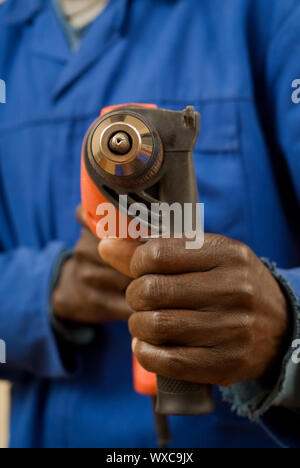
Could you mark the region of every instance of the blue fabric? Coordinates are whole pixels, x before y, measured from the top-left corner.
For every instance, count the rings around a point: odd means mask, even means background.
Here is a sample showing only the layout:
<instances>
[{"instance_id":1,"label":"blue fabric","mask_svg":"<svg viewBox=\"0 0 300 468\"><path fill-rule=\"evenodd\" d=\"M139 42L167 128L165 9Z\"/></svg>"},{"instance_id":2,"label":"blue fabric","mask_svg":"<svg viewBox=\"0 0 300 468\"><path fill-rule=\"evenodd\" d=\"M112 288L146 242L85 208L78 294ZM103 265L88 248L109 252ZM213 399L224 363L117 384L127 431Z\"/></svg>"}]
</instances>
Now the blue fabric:
<instances>
[{"instance_id":1,"label":"blue fabric","mask_svg":"<svg viewBox=\"0 0 300 468\"><path fill-rule=\"evenodd\" d=\"M151 447L156 445L149 400L135 394L132 388L130 338L125 323L103 326L96 341L80 353L81 366L76 373L69 373L65 367L48 319L51 278L57 262L66 248L72 248L80 235L74 213L80 198L80 148L85 131L103 106L132 102L149 102L172 109L181 109L193 103L202 115L202 132L194 155L201 201L206 204L206 230L226 235L245 242L259 255L274 260L291 281L296 293L300 297L300 247L299 242L300 168L299 107L291 102L292 81L299 77L300 35L300 6L298 0L168 0L113 0L88 30L77 53L72 52L52 4L47 0L7 0L0 8L0 77L7 81L7 104L0 106L0 336L7 341L8 365L0 367L0 377L13 381L12 400L11 447ZM213 415L197 418L172 418L173 445L179 447L274 447L297 444L293 426L289 423L281 425L275 409L270 410L262 426L235 415L215 390L217 410ZM282 409L289 421L290 411Z\"/></svg>"}]
</instances>

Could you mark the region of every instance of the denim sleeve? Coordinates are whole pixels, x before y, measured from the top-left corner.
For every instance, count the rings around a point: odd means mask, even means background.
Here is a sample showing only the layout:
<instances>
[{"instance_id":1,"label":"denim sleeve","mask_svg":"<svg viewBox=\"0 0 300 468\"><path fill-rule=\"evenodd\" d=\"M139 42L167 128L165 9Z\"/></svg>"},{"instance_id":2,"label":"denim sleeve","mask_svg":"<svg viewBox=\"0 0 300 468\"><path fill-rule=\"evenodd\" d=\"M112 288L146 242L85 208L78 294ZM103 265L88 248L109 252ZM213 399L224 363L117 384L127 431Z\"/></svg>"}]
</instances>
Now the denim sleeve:
<instances>
[{"instance_id":1,"label":"denim sleeve","mask_svg":"<svg viewBox=\"0 0 300 468\"><path fill-rule=\"evenodd\" d=\"M0 378L15 380L20 374L28 373L41 378L56 379L62 379L70 377L74 373L76 366L72 366L72 370L66 365L59 340L54 332L49 319L49 306L54 272L58 261L65 249L65 245L60 242L51 242L42 251L29 248L19 248L15 250L0 253L0 339L6 344L6 364L0 364Z\"/></svg>"}]
</instances>

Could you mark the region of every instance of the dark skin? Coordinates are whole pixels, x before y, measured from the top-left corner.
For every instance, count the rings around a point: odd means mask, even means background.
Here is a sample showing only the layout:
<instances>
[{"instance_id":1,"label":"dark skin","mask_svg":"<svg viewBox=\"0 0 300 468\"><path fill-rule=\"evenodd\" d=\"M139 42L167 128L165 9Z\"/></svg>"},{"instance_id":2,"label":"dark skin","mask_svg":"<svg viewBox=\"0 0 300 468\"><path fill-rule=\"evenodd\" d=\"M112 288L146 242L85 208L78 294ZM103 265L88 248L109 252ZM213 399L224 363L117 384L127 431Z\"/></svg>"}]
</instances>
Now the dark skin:
<instances>
[{"instance_id":1,"label":"dark skin","mask_svg":"<svg viewBox=\"0 0 300 468\"><path fill-rule=\"evenodd\" d=\"M122 320L127 321L132 311L125 299L125 291L131 281L129 277L120 273L105 263L100 257L98 251L98 240L85 225L84 215L80 206L77 213L78 220L82 225L82 235L74 251L74 255L64 264L59 281L53 295L52 300L55 313L57 317L65 321L80 323L97 324Z\"/></svg>"},{"instance_id":2,"label":"dark skin","mask_svg":"<svg viewBox=\"0 0 300 468\"><path fill-rule=\"evenodd\" d=\"M129 320L129 327L133 337L133 350L141 365L149 371L171 378L194 382L228 386L234 383L259 379L275 367L285 351L285 341L289 331L288 306L284 295L277 282L252 250L245 245L221 236L207 234L202 250L185 250L185 239L156 239L145 244L123 240L103 240L99 246L99 252L103 260L127 277L134 278L127 289L126 297L129 305L134 311Z\"/></svg>"}]
</instances>

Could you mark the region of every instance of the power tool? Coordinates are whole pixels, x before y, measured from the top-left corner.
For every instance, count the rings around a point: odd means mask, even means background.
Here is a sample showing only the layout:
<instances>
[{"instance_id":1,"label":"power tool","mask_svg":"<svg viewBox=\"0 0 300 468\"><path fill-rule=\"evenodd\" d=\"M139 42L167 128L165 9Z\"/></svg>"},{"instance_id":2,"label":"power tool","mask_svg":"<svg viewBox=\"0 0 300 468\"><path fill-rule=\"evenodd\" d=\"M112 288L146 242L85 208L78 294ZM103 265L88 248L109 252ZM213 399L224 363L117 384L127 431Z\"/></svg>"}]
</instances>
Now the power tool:
<instances>
[{"instance_id":1,"label":"power tool","mask_svg":"<svg viewBox=\"0 0 300 468\"><path fill-rule=\"evenodd\" d=\"M154 230L158 237L163 230L161 214L152 215L151 206L164 202L169 204L178 203L183 206L188 203L198 207L198 193L193 160L193 152L200 130L200 115L191 106L182 111L165 110L150 104L127 104L103 109L100 116L90 127L83 141L81 179L83 207L89 227L100 239L108 236L104 227L99 233L99 221L104 214L99 207L109 204L113 205L117 211L117 224L116 237L118 237L120 225L128 226L131 218L131 207L138 202L145 207L141 218L145 233ZM162 446L166 446L169 438L166 415L198 415L212 412L214 408L211 386L178 381L149 373L133 357L134 388L140 394L152 396L155 401L155 415L159 439ZM119 203L122 196L126 206ZM130 238L130 232L126 229L126 237Z\"/></svg>"}]
</instances>

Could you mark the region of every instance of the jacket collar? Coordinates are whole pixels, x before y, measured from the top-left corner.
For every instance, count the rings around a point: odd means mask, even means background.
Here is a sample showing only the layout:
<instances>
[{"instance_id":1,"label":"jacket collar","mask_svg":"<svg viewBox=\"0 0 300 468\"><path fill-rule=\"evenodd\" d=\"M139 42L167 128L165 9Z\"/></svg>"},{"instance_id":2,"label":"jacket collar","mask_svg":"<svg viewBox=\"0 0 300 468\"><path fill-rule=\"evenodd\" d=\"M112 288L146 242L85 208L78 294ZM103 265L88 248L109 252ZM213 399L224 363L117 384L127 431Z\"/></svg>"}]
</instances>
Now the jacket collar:
<instances>
[{"instance_id":1,"label":"jacket collar","mask_svg":"<svg viewBox=\"0 0 300 468\"><path fill-rule=\"evenodd\" d=\"M30 46L32 53L53 60L63 62L67 62L72 58L72 53L65 33L52 3L52 0L48 0L48 3L40 13L32 28L32 41Z\"/></svg>"},{"instance_id":2,"label":"jacket collar","mask_svg":"<svg viewBox=\"0 0 300 468\"><path fill-rule=\"evenodd\" d=\"M129 5L132 0L110 0L106 8L96 21L90 27L83 38L79 50L72 55L68 63L58 81L55 88L53 97L57 99L65 90L72 83L86 72L99 58L103 54L116 42L124 35L127 17L127 10Z\"/></svg>"},{"instance_id":3,"label":"jacket collar","mask_svg":"<svg viewBox=\"0 0 300 468\"><path fill-rule=\"evenodd\" d=\"M23 23L28 21L40 11L41 11L44 5L44 0L6 0L2 7L2 20L4 24L9 25L15 25Z\"/></svg>"}]
</instances>

